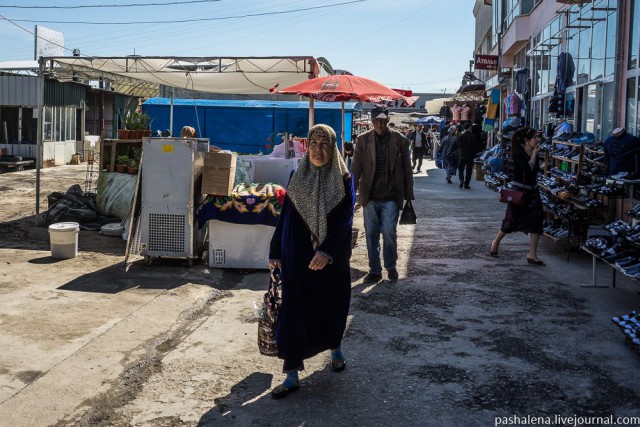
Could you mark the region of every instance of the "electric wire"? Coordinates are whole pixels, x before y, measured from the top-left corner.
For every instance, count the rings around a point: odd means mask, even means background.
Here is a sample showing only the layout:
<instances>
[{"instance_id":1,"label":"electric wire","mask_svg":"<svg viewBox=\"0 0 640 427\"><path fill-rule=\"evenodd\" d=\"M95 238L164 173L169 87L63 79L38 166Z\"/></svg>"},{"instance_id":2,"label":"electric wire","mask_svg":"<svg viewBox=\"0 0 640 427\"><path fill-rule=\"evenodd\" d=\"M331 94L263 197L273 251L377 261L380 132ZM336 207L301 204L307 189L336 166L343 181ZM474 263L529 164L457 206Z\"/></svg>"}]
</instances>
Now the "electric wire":
<instances>
[{"instance_id":1,"label":"electric wire","mask_svg":"<svg viewBox=\"0 0 640 427\"><path fill-rule=\"evenodd\" d=\"M352 0L344 2L319 6L294 9L282 11L265 12L250 14L226 16L222 17L186 19L176 20L141 21L104 22L92 21L68 21L46 20L20 19L11 19L12 21L17 22L37 23L58 24L95 25L129 25L152 24L172 24L181 23L208 22L252 17L267 16L294 13L304 11L315 10L335 7L349 4L365 2L369 0Z\"/></svg>"},{"instance_id":2,"label":"electric wire","mask_svg":"<svg viewBox=\"0 0 640 427\"><path fill-rule=\"evenodd\" d=\"M0 9L4 8L21 9L61 9L59 10L68 9L76 9L99 8L111 8L134 7L162 6L179 5L183 5L201 3L219 2L223 0L188 0L186 1L175 1L160 3L144 3L124 4L102 5L87 5L65 6L35 6L13 5L5 5L7 6L0 5Z\"/></svg>"}]
</instances>

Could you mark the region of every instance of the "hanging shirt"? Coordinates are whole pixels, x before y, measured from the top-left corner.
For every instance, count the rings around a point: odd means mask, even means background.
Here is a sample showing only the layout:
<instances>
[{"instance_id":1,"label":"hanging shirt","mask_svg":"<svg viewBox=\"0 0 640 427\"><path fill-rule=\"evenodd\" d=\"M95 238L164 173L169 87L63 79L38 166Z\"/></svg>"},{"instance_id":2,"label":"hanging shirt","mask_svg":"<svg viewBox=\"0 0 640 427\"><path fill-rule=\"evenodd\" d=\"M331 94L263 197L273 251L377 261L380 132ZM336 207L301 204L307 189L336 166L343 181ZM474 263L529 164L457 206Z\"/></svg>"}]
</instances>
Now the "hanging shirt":
<instances>
[{"instance_id":1,"label":"hanging shirt","mask_svg":"<svg viewBox=\"0 0 640 427\"><path fill-rule=\"evenodd\" d=\"M467 105L465 105L461 107L460 116L460 120L465 121L466 121L470 120L469 115L470 117L471 108Z\"/></svg>"},{"instance_id":2,"label":"hanging shirt","mask_svg":"<svg viewBox=\"0 0 640 427\"><path fill-rule=\"evenodd\" d=\"M451 108L453 118L452 116L452 119L454 121L460 121L460 118L462 107L458 105L453 105L455 106Z\"/></svg>"},{"instance_id":3,"label":"hanging shirt","mask_svg":"<svg viewBox=\"0 0 640 427\"><path fill-rule=\"evenodd\" d=\"M515 75L516 87L516 92L522 95L529 92L528 87L529 73L529 69L525 67L517 71Z\"/></svg>"}]
</instances>

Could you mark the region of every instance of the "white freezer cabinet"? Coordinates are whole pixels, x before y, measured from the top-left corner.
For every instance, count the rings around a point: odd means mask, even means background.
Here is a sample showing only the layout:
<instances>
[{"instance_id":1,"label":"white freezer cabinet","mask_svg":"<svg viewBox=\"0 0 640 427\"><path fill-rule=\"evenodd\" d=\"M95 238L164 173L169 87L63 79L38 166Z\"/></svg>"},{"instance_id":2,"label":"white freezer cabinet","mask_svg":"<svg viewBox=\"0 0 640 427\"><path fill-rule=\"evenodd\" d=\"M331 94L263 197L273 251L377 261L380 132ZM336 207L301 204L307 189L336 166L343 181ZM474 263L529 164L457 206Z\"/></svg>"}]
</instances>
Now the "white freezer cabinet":
<instances>
[{"instance_id":1,"label":"white freezer cabinet","mask_svg":"<svg viewBox=\"0 0 640 427\"><path fill-rule=\"evenodd\" d=\"M144 138L142 145L143 152L141 170L141 242L146 263L150 264L155 257L186 258L191 265L194 258L199 258L202 253L202 236L197 227L196 210L201 201L200 189L204 160L204 153L208 152L209 139L149 138Z\"/></svg>"},{"instance_id":2,"label":"white freezer cabinet","mask_svg":"<svg viewBox=\"0 0 640 427\"><path fill-rule=\"evenodd\" d=\"M209 267L220 268L251 269L268 269L269 260L268 256L270 243L275 227L261 224L248 225L244 224L237 224L215 220L208 220L209 235L208 262Z\"/></svg>"}]
</instances>

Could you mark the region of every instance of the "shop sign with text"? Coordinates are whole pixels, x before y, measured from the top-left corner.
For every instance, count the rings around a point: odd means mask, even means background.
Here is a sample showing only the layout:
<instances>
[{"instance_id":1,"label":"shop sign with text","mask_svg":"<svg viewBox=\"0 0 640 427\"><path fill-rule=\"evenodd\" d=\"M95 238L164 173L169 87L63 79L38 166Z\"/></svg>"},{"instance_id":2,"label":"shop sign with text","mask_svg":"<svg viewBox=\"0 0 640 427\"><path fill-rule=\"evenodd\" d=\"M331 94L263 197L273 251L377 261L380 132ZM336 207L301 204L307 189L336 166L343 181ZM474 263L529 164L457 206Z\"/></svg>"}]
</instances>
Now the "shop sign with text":
<instances>
[{"instance_id":1,"label":"shop sign with text","mask_svg":"<svg viewBox=\"0 0 640 427\"><path fill-rule=\"evenodd\" d=\"M474 64L475 69L486 70L496 70L498 65L498 56L494 55L481 55L477 54L479 55L475 55L475 59Z\"/></svg>"}]
</instances>

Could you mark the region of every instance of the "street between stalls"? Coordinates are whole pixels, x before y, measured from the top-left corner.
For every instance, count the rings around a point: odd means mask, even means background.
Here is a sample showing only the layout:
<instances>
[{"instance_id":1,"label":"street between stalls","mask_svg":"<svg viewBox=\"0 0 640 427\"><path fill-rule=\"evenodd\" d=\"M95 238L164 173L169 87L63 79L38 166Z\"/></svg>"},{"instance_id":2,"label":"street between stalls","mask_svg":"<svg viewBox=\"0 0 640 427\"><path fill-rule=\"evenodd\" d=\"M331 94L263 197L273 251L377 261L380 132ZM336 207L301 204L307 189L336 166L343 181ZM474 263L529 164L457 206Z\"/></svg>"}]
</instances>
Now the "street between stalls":
<instances>
[{"instance_id":1,"label":"street between stalls","mask_svg":"<svg viewBox=\"0 0 640 427\"><path fill-rule=\"evenodd\" d=\"M640 355L627 345L611 318L640 307L639 284L618 274L617 288L584 288L579 285L591 282L591 257L574 251L567 256L564 246L542 238L539 255L547 264L546 268L526 264L527 237L521 234L506 236L497 259L489 256L489 246L505 211L496 194L475 180L468 191L446 183L443 172L427 161L428 173L415 175L417 226L399 226L399 282L361 283L368 269L360 209L354 223L361 231L352 259L352 304L343 348L349 364L343 373L331 372L328 352L308 361L299 391L278 402L268 392L283 379L280 360L259 355L256 344L257 323L251 306L267 289L267 271L246 272L208 268L205 262L189 267L183 260L162 260L148 267L140 258L124 273L125 241L90 231L80 231L78 257L66 260L51 259L47 228L34 226L35 198L35 171L0 174L0 426L88 425L107 426L193 426L198 425L369 426L373 425L494 426L497 417L640 416ZM46 195L84 182L86 165L43 169L41 203L46 210ZM598 265L597 282L611 283L611 268Z\"/></svg>"}]
</instances>

